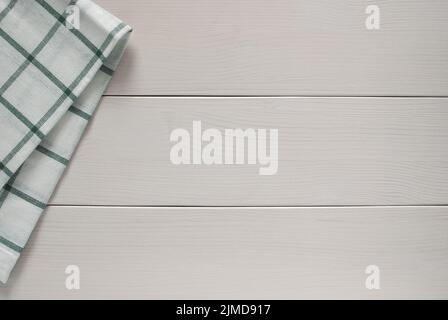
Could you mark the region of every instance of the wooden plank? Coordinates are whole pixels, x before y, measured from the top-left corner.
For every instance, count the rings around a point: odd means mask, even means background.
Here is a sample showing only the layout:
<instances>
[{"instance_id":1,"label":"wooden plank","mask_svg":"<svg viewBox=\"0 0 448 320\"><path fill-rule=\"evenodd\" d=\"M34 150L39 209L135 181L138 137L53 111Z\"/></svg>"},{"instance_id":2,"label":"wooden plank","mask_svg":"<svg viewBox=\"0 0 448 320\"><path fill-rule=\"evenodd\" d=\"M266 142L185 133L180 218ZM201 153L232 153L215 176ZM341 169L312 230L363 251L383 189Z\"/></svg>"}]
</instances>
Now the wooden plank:
<instances>
[{"instance_id":1,"label":"wooden plank","mask_svg":"<svg viewBox=\"0 0 448 320\"><path fill-rule=\"evenodd\" d=\"M305 95L446 96L448 92L448 3L444 0L384 0L370 1L348 0L344 1L324 0L232 0L220 1L198 0L153 0L149 1L133 0L98 0L98 3L129 23L135 28L130 46L108 92L113 95ZM367 30L365 26L367 5L379 5L381 17L381 30Z\"/></svg>"},{"instance_id":2,"label":"wooden plank","mask_svg":"<svg viewBox=\"0 0 448 320\"><path fill-rule=\"evenodd\" d=\"M189 205L222 206L385 205L446 204L448 199L448 116L447 99L349 98L127 98L107 97L103 102L52 202L54 204L95 205ZM216 128L222 131L226 128L275 128L279 129L278 148L278 172L274 175L259 175L260 165L174 165L170 160L170 150L175 143L170 142L170 133L178 127L191 131L194 120L201 120L203 129Z\"/></svg>"},{"instance_id":3,"label":"wooden plank","mask_svg":"<svg viewBox=\"0 0 448 320\"><path fill-rule=\"evenodd\" d=\"M448 207L302 208L126 208L53 207L48 210L7 286L0 287L0 299L35 298L74 298L222 299L229 298L235 299L366 298L389 298L400 299L423 298L448 298ZM81 272L81 290L68 291L65 286L65 270L68 265L78 265ZM380 290L368 290L365 286L367 265L377 265L380 271Z\"/></svg>"}]
</instances>

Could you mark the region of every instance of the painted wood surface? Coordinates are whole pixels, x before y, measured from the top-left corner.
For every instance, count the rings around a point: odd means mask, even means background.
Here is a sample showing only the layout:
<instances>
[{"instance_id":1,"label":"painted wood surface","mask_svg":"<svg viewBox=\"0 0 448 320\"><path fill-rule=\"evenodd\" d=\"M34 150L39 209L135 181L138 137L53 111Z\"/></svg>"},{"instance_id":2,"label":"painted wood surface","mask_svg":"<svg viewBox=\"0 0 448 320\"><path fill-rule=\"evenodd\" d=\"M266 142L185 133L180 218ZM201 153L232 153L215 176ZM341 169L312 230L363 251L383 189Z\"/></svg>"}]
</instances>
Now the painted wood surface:
<instances>
[{"instance_id":1,"label":"painted wood surface","mask_svg":"<svg viewBox=\"0 0 448 320\"><path fill-rule=\"evenodd\" d=\"M127 98L107 97L103 102L52 202L56 204L85 205L172 205L243 206L362 205L397 205L446 204L448 199L448 133L446 129L448 121L448 99L302 98ZM174 165L170 160L170 149L175 143L170 142L170 133L177 128L185 128L191 132L193 120L201 120L203 129L210 128L279 128L278 171L275 175L265 176L259 175L259 165Z\"/></svg>"},{"instance_id":2,"label":"painted wood surface","mask_svg":"<svg viewBox=\"0 0 448 320\"><path fill-rule=\"evenodd\" d=\"M130 47L108 93L118 95L339 95L448 96L448 2L444 0L347 0L343 1L325 0L232 0L220 1L198 0L98 0L99 4L111 11L134 27ZM381 19L380 30L367 30L365 25L367 5L378 4Z\"/></svg>"},{"instance_id":3,"label":"painted wood surface","mask_svg":"<svg viewBox=\"0 0 448 320\"><path fill-rule=\"evenodd\" d=\"M57 298L250 299L298 298L377 299L448 298L448 99L448 0L346 0L217 0L96 0L99 4L135 27L129 47L107 93L51 203L7 285L0 285L0 300L20 298L43 299ZM205 128L275 128L279 130L279 170L275 176L259 176L257 165L219 166L171 165L169 134L176 128L190 129L194 120L200 120ZM374 2L381 10L381 30L370 31L365 28L365 8ZM65 269L69 264L81 267L81 291L67 291ZM366 290L365 267L376 264L381 270L381 290Z\"/></svg>"},{"instance_id":4,"label":"painted wood surface","mask_svg":"<svg viewBox=\"0 0 448 320\"><path fill-rule=\"evenodd\" d=\"M50 207L42 220L8 285L0 288L0 298L150 298L209 299L338 298L446 298L448 294L448 212L446 207L300 208L131 208ZM81 273L81 290L70 291L65 288L66 265L78 265ZM381 290L368 290L365 286L367 265L377 265L380 269Z\"/></svg>"}]
</instances>

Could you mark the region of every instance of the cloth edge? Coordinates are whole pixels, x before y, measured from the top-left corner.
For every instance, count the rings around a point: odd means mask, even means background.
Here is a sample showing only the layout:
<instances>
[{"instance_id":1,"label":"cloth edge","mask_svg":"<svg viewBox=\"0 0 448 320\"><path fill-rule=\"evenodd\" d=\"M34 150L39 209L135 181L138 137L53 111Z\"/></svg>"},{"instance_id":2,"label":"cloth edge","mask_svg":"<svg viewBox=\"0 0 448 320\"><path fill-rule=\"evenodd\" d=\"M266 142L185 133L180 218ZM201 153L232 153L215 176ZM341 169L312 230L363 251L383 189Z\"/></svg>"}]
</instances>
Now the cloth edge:
<instances>
[{"instance_id":1,"label":"cloth edge","mask_svg":"<svg viewBox=\"0 0 448 320\"><path fill-rule=\"evenodd\" d=\"M0 243L0 282L4 284L6 284L11 273L14 267L20 256L20 254L16 252L13 251L7 247Z\"/></svg>"}]
</instances>

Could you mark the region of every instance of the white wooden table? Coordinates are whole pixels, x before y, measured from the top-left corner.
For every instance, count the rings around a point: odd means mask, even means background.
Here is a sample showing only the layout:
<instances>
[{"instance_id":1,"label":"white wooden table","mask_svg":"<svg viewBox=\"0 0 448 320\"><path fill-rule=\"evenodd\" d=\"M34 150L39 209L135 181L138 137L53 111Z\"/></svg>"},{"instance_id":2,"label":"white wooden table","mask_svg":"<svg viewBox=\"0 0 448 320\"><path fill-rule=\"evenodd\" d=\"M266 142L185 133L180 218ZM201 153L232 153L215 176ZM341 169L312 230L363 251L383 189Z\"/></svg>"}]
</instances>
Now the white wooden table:
<instances>
[{"instance_id":1,"label":"white wooden table","mask_svg":"<svg viewBox=\"0 0 448 320\"><path fill-rule=\"evenodd\" d=\"M50 205L22 257L8 285L0 286L0 298L178 298L182 299L361 298L448 298L448 0L348 0L344 1L324 0L98 0L98 3L135 27L130 46L96 115ZM252 165L226 166L173 165L169 159L171 130L190 127L194 119L211 128L279 128L279 172L274 176L260 176ZM381 30L367 30L365 8L374 3L381 9ZM381 268L381 290L367 290L365 268L371 264ZM66 290L66 266L77 265L81 271L81 290Z\"/></svg>"}]
</instances>

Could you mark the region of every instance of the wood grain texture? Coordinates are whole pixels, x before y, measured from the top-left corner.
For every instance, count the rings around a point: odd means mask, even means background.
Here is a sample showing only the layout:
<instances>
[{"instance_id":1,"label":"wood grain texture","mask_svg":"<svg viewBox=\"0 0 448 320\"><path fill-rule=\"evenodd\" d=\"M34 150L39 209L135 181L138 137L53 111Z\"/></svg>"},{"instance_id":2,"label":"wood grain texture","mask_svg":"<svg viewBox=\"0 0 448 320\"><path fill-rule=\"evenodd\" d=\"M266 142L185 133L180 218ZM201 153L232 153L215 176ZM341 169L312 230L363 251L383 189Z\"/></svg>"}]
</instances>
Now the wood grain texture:
<instances>
[{"instance_id":1,"label":"wood grain texture","mask_svg":"<svg viewBox=\"0 0 448 320\"><path fill-rule=\"evenodd\" d=\"M134 30L130 46L108 92L112 95L347 95L386 96L421 95L448 96L448 2L444 0L378 0L374 2L363 0L336 1L332 0L232 0L220 1L198 0L97 0L98 3L133 26ZM381 12L381 30L370 31L365 28L366 7L371 4L379 5Z\"/></svg>"},{"instance_id":2,"label":"wood grain texture","mask_svg":"<svg viewBox=\"0 0 448 320\"><path fill-rule=\"evenodd\" d=\"M318 98L127 98L107 97L101 107L79 148L53 200L52 204L89 205L144 205L267 206L336 205L397 205L446 204L448 199L448 112L447 99ZM177 128L191 129L193 120L201 120L203 128L279 128L279 169L275 176L259 176L259 165L186 165L176 166L171 163L169 156L173 143L169 141L171 131Z\"/></svg>"},{"instance_id":3,"label":"wood grain texture","mask_svg":"<svg viewBox=\"0 0 448 320\"><path fill-rule=\"evenodd\" d=\"M355 298L448 298L448 211L447 207L305 208L121 208L95 208L53 207L48 210L8 285L0 288L0 299L25 298L80 298L219 299L230 298L234 299ZM74 264L81 268L81 291L68 291L65 287L65 267ZM366 265L377 265L380 269L381 290L369 290L365 289Z\"/></svg>"}]
</instances>

